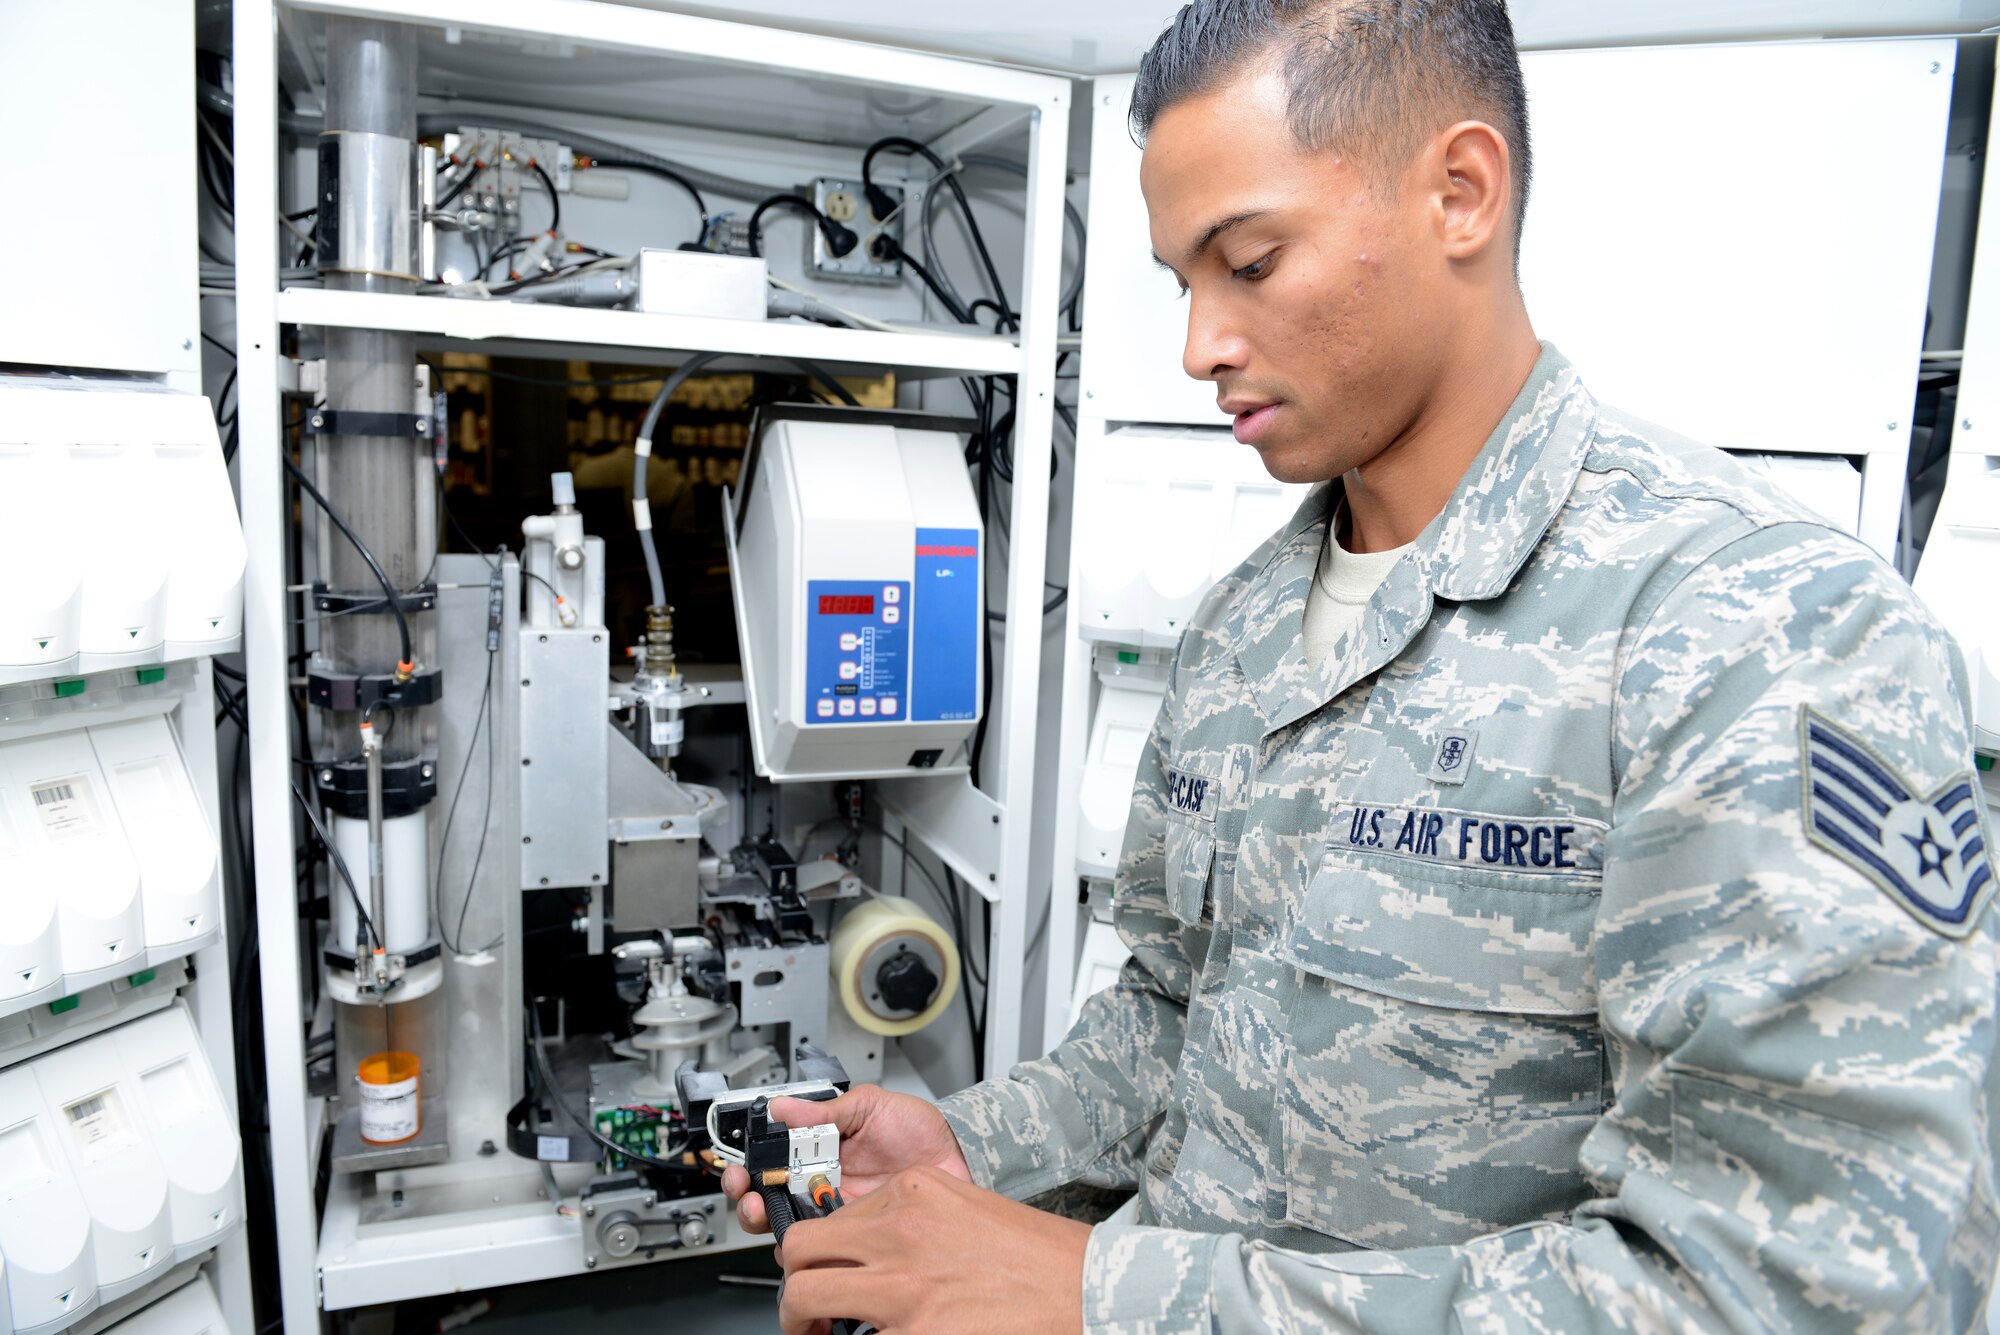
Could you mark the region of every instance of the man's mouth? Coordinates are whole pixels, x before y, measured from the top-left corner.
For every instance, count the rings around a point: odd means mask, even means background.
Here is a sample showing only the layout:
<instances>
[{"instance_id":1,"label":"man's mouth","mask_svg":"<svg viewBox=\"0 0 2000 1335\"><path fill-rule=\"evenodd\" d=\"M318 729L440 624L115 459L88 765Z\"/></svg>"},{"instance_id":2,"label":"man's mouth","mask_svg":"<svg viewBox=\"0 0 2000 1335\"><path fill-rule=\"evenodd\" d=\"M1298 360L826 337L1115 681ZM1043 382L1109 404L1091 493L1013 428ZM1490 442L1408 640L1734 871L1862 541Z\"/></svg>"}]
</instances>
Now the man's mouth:
<instances>
[{"instance_id":1,"label":"man's mouth","mask_svg":"<svg viewBox=\"0 0 2000 1335\"><path fill-rule=\"evenodd\" d=\"M1280 405L1272 403L1246 406L1235 412L1233 428L1234 438L1241 444L1255 445L1271 426Z\"/></svg>"}]
</instances>

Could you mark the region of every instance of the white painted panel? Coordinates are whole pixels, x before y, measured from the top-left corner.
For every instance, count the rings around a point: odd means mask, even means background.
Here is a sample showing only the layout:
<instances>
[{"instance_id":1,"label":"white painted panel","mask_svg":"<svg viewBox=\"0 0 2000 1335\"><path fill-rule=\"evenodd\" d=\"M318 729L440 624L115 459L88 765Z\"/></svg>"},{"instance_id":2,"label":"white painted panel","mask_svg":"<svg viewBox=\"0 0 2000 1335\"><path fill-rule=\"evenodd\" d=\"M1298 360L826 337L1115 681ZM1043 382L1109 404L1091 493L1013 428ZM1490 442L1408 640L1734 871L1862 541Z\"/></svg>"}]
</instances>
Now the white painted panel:
<instances>
[{"instance_id":1,"label":"white painted panel","mask_svg":"<svg viewBox=\"0 0 2000 1335\"><path fill-rule=\"evenodd\" d=\"M1600 399L1714 445L1734 449L1864 455L1906 441L1924 323L1954 55L1950 42L1862 42L1558 53L1527 58L1536 167L1522 257L1522 279L1537 331L1571 357Z\"/></svg>"},{"instance_id":2,"label":"white painted panel","mask_svg":"<svg viewBox=\"0 0 2000 1335\"><path fill-rule=\"evenodd\" d=\"M152 0L67 0L60 4L10 3L0 9L0 160L9 163L11 207L0 209L0 253L14 258L0 304L0 362L148 372L199 371L197 310L193 5ZM106 171L106 153L117 158L116 171Z\"/></svg>"},{"instance_id":3,"label":"white painted panel","mask_svg":"<svg viewBox=\"0 0 2000 1335\"><path fill-rule=\"evenodd\" d=\"M1083 412L1109 420L1227 426L1230 419L1216 408L1216 386L1187 377L1180 367L1189 311L1172 276L1152 262L1146 207L1139 189L1140 149L1131 139L1126 120L1133 84L1131 75L1100 78L1092 84L1093 127L1089 209L1090 239L1084 298L1086 345L1080 380Z\"/></svg>"}]
</instances>

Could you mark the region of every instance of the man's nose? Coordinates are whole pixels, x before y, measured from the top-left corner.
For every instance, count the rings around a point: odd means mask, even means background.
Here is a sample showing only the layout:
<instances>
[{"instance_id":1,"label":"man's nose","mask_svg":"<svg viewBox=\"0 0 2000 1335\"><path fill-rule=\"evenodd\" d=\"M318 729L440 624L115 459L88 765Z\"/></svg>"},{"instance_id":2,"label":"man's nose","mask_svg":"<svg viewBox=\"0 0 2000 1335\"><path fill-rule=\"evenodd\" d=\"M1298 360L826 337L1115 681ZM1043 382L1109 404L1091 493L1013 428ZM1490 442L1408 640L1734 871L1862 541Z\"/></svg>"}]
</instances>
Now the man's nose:
<instances>
[{"instance_id":1,"label":"man's nose","mask_svg":"<svg viewBox=\"0 0 2000 1335\"><path fill-rule=\"evenodd\" d=\"M1203 298L1191 290L1188 299L1188 324L1183 356L1184 372L1196 380L1220 381L1224 376L1244 370L1249 348L1239 326L1227 310L1225 303Z\"/></svg>"}]
</instances>

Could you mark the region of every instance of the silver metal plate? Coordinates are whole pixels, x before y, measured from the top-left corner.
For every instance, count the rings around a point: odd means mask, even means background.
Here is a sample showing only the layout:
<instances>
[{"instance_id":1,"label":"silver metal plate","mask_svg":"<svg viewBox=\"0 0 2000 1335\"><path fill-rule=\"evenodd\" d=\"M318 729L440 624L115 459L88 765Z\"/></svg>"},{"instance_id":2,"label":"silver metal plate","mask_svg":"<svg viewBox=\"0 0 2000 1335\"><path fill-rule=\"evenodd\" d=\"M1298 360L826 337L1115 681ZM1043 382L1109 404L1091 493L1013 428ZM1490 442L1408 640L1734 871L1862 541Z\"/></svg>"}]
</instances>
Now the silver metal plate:
<instances>
[{"instance_id":1,"label":"silver metal plate","mask_svg":"<svg viewBox=\"0 0 2000 1335\"><path fill-rule=\"evenodd\" d=\"M608 794L606 707L609 653L604 630L537 628L519 632L521 889L600 886L609 875L606 833Z\"/></svg>"}]
</instances>

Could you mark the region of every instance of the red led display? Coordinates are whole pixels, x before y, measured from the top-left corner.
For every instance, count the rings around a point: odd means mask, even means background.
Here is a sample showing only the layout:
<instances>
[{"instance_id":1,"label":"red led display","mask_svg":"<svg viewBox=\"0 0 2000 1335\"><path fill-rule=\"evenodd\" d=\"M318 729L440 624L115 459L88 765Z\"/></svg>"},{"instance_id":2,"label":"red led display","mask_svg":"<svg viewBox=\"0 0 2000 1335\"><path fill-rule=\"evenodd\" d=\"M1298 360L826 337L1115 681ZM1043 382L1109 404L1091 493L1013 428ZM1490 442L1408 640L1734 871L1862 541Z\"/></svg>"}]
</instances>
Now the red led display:
<instances>
[{"instance_id":1,"label":"red led display","mask_svg":"<svg viewBox=\"0 0 2000 1335\"><path fill-rule=\"evenodd\" d=\"M854 595L822 595L818 600L819 615L873 615L875 608L874 596Z\"/></svg>"}]
</instances>

